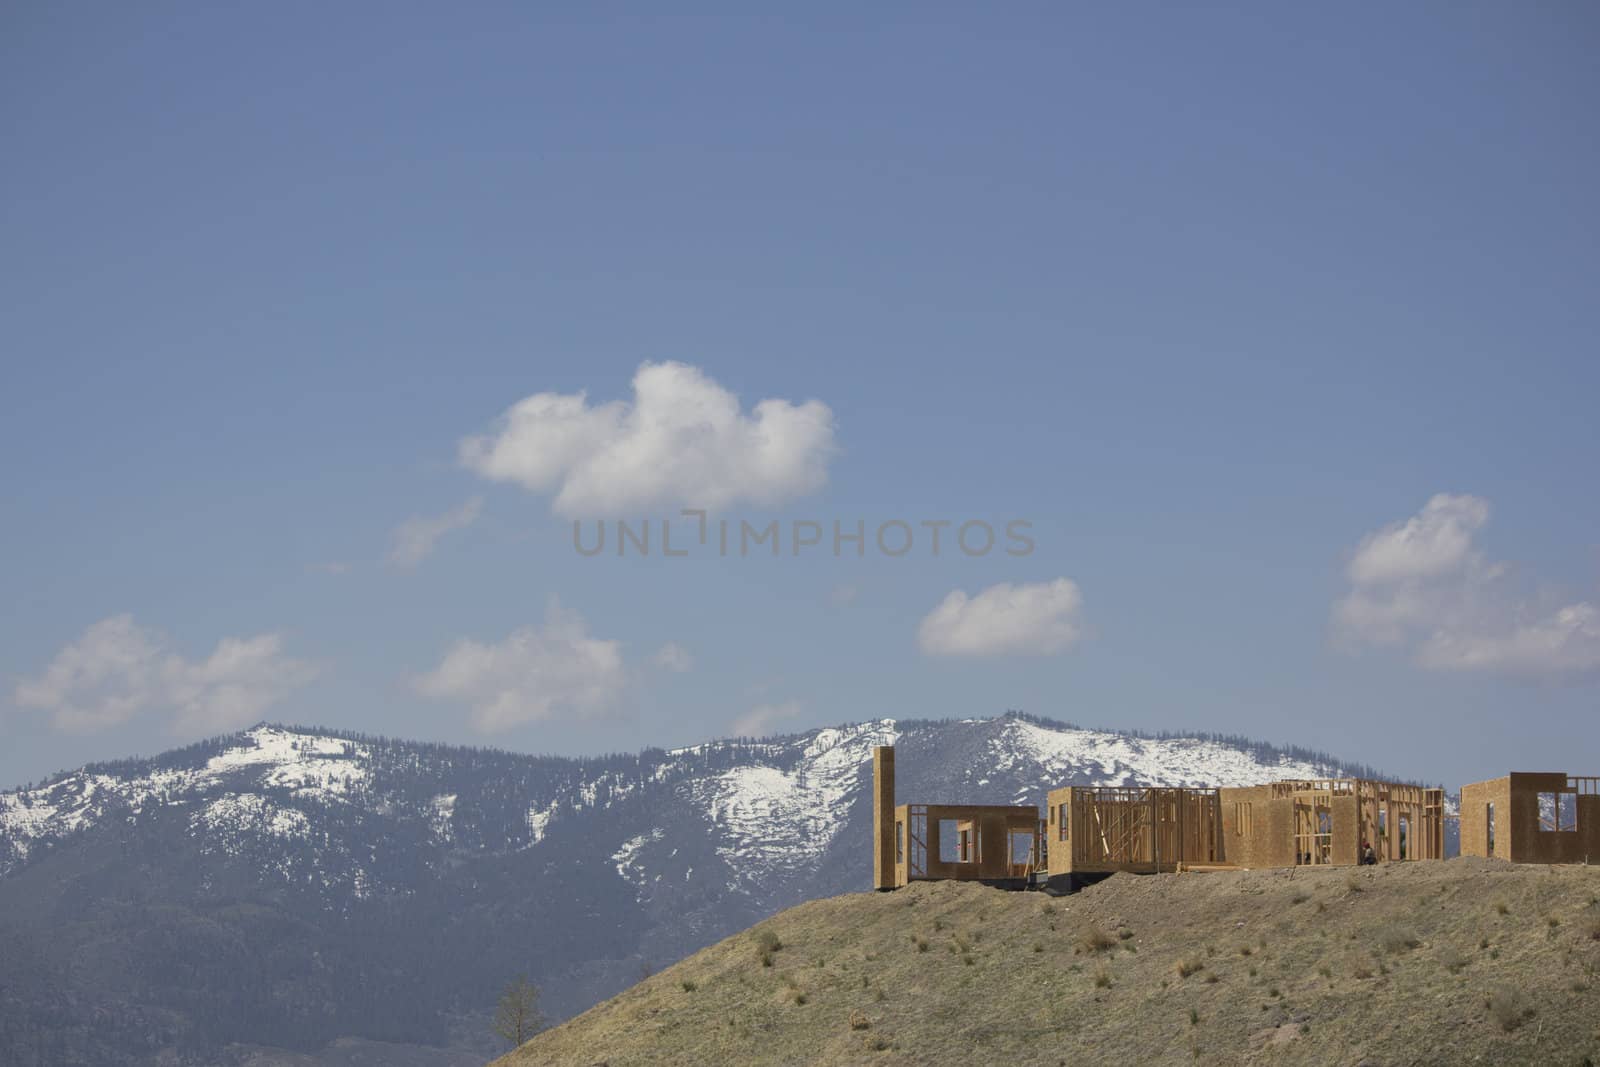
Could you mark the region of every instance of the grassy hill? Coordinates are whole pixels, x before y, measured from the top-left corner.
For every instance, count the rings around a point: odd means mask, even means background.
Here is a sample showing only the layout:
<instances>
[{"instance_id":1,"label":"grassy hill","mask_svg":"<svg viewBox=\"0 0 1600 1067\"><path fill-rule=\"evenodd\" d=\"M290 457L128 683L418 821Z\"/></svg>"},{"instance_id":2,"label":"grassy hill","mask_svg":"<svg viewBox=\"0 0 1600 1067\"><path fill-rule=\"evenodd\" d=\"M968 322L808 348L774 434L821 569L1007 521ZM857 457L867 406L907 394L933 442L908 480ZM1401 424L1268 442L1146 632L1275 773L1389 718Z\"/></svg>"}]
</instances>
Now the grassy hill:
<instances>
[{"instance_id":1,"label":"grassy hill","mask_svg":"<svg viewBox=\"0 0 1600 1067\"><path fill-rule=\"evenodd\" d=\"M730 1064L1012 1065L1147 1064L1600 1064L1600 868L1515 866L1490 861L1454 860L1359 869L1230 872L1117 878L1061 899L952 883L921 884L889 894L854 894L806 903L718 943L540 1036L498 1062L504 1067L541 1065Z\"/></svg>"}]
</instances>

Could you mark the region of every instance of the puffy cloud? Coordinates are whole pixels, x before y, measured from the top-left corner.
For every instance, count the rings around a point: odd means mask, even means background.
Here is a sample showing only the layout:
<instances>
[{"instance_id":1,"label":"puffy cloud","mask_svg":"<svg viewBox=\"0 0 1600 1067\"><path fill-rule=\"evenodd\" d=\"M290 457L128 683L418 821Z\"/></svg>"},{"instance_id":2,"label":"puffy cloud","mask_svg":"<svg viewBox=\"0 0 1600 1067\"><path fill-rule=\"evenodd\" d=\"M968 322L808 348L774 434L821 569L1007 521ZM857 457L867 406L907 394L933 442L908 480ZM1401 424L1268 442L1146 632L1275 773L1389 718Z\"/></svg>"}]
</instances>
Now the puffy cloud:
<instances>
[{"instance_id":1,"label":"puffy cloud","mask_svg":"<svg viewBox=\"0 0 1600 1067\"><path fill-rule=\"evenodd\" d=\"M633 377L633 401L590 405L585 394L536 393L511 407L491 433L465 438L458 448L462 464L486 479L513 483L536 492L555 492L554 511L569 517L634 515L669 507L722 508L740 501L769 506L815 491L827 482L827 464L835 451L833 420L830 408L815 399L798 404L778 399L762 400L746 415L735 395L692 366L669 362L643 364Z\"/></svg>"},{"instance_id":2,"label":"puffy cloud","mask_svg":"<svg viewBox=\"0 0 1600 1067\"><path fill-rule=\"evenodd\" d=\"M765 737L771 735L775 726L779 722L797 717L801 711L800 702L791 700L782 703L759 705L732 721L729 728L731 735L737 737Z\"/></svg>"},{"instance_id":3,"label":"puffy cloud","mask_svg":"<svg viewBox=\"0 0 1600 1067\"><path fill-rule=\"evenodd\" d=\"M1586 600L1567 604L1534 602L1520 596L1511 579L1511 566L1490 561L1475 542L1476 533L1489 520L1489 503L1477 497L1441 495L1433 497L1417 515L1367 535L1355 549L1346 572L1351 589L1332 606L1333 637L1345 646L1378 645L1407 650L1418 665L1431 670L1494 672L1544 680L1560 680L1600 670L1600 611Z\"/></svg>"},{"instance_id":4,"label":"puffy cloud","mask_svg":"<svg viewBox=\"0 0 1600 1067\"><path fill-rule=\"evenodd\" d=\"M474 726L482 732L495 732L560 716L591 717L609 712L619 700L627 682L620 642L590 637L584 620L551 597L543 627L519 627L498 644L485 644L463 639L450 649L437 668L415 681L416 690L425 696L471 705Z\"/></svg>"},{"instance_id":5,"label":"puffy cloud","mask_svg":"<svg viewBox=\"0 0 1600 1067\"><path fill-rule=\"evenodd\" d=\"M50 712L57 728L79 732L118 725L149 709L169 712L173 729L185 733L229 730L255 721L263 712L317 676L315 666L283 655L281 639L275 634L223 639L207 659L191 662L172 650L165 635L137 624L126 614L96 622L75 642L61 649L39 677L20 682L13 695L17 705Z\"/></svg>"},{"instance_id":6,"label":"puffy cloud","mask_svg":"<svg viewBox=\"0 0 1600 1067\"><path fill-rule=\"evenodd\" d=\"M1558 609L1547 616L1518 622L1498 633L1458 633L1440 630L1431 635L1418 651L1417 658L1422 665L1437 669L1498 671L1528 675L1568 675L1593 671L1600 667L1600 610L1585 601Z\"/></svg>"},{"instance_id":7,"label":"puffy cloud","mask_svg":"<svg viewBox=\"0 0 1600 1067\"><path fill-rule=\"evenodd\" d=\"M388 558L389 564L405 569L413 569L432 552L441 538L452 531L468 527L480 517L483 502L481 497L473 497L455 510L436 516L415 516L407 519L396 528L393 535L393 546Z\"/></svg>"},{"instance_id":8,"label":"puffy cloud","mask_svg":"<svg viewBox=\"0 0 1600 1067\"><path fill-rule=\"evenodd\" d=\"M952 591L920 624L918 636L921 649L927 655L948 656L1054 655L1067 649L1086 634L1080 618L1081 594L1075 583L1065 577L1051 582L1019 585L1005 583L994 585L971 597L961 590Z\"/></svg>"},{"instance_id":9,"label":"puffy cloud","mask_svg":"<svg viewBox=\"0 0 1600 1067\"><path fill-rule=\"evenodd\" d=\"M1473 555L1473 535L1489 518L1488 501L1469 495L1438 494L1431 498L1418 514L1402 522L1393 523L1366 536L1353 554L1347 570L1350 580L1357 585L1369 585L1433 577L1460 570Z\"/></svg>"},{"instance_id":10,"label":"puffy cloud","mask_svg":"<svg viewBox=\"0 0 1600 1067\"><path fill-rule=\"evenodd\" d=\"M693 658L686 648L675 642L668 642L659 648L651 658L651 663L658 668L675 673L689 672L693 665Z\"/></svg>"}]
</instances>

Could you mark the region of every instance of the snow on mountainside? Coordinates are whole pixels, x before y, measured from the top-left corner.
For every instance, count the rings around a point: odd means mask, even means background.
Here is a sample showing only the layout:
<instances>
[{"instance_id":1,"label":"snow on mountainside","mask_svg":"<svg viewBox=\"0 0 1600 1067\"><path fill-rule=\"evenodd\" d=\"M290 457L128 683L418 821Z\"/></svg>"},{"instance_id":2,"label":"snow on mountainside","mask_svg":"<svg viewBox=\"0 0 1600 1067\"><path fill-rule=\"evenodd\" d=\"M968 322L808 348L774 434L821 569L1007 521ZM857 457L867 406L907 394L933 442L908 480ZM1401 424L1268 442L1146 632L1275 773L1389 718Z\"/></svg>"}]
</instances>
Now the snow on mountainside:
<instances>
[{"instance_id":1,"label":"snow on mountainside","mask_svg":"<svg viewBox=\"0 0 1600 1067\"><path fill-rule=\"evenodd\" d=\"M363 782L365 750L352 742L270 726L259 726L234 737L232 745L197 768L157 769L131 777L80 770L33 789L0 794L0 840L8 841L23 861L36 840L63 838L115 814L136 820L147 805L185 804L226 789L193 819L197 829L247 828L253 823L282 836L294 829L295 813L279 811L257 790L326 803L348 801ZM0 854L0 874L7 868Z\"/></svg>"},{"instance_id":2,"label":"snow on mountainside","mask_svg":"<svg viewBox=\"0 0 1600 1067\"><path fill-rule=\"evenodd\" d=\"M1089 730L1045 727L1019 718L1006 721L1002 734L990 741L987 774L999 774L1025 767L1037 774L1039 782L1103 785L1146 784L1176 786L1254 785L1285 778L1313 778L1326 774L1329 766L1285 755L1274 761L1263 761L1238 748L1196 739L1147 739ZM1027 796L1019 793L1018 802L1027 803Z\"/></svg>"},{"instance_id":3,"label":"snow on mountainside","mask_svg":"<svg viewBox=\"0 0 1600 1067\"><path fill-rule=\"evenodd\" d=\"M694 794L719 834L718 854L743 879L729 884L733 890L768 877L775 871L809 867L830 847L845 824L849 804L862 783L862 767L870 768L873 746L894 744L897 735L892 719L850 727L820 730L809 735L792 770L758 764L737 767L695 785Z\"/></svg>"}]
</instances>

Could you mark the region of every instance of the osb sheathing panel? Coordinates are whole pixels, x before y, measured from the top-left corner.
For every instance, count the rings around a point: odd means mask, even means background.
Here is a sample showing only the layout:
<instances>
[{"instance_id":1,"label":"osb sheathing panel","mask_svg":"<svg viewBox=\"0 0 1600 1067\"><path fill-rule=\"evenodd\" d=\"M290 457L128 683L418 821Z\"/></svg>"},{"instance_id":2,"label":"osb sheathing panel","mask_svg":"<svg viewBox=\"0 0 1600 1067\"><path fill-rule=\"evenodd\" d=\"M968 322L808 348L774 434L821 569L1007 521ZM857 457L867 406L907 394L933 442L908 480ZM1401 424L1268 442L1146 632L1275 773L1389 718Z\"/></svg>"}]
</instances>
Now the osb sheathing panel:
<instances>
[{"instance_id":1,"label":"osb sheathing panel","mask_svg":"<svg viewBox=\"0 0 1600 1067\"><path fill-rule=\"evenodd\" d=\"M1358 798L1354 796L1334 796L1329 805L1332 813L1332 835L1330 859L1333 864L1344 865L1354 865L1358 863L1362 833Z\"/></svg>"},{"instance_id":2,"label":"osb sheathing panel","mask_svg":"<svg viewBox=\"0 0 1600 1067\"><path fill-rule=\"evenodd\" d=\"M1294 803L1293 798L1276 798L1256 806L1255 819L1256 853L1259 857L1254 866L1278 867L1294 866L1296 862Z\"/></svg>"},{"instance_id":3,"label":"osb sheathing panel","mask_svg":"<svg viewBox=\"0 0 1600 1067\"><path fill-rule=\"evenodd\" d=\"M1460 850L1462 856L1512 859L1509 831L1511 806L1511 778L1507 777L1462 786L1460 803ZM1493 853L1489 851L1488 832L1488 807L1494 804L1496 837Z\"/></svg>"},{"instance_id":4,"label":"osb sheathing panel","mask_svg":"<svg viewBox=\"0 0 1600 1067\"><path fill-rule=\"evenodd\" d=\"M1275 839L1269 827L1269 806L1272 802L1270 786L1221 788L1218 792L1223 826L1222 862L1248 867L1264 867L1278 865L1293 865L1292 808L1290 812L1288 828L1282 832L1291 836L1282 850L1287 860L1274 862L1270 850L1270 842ZM1250 804L1252 833L1245 833L1241 823L1239 805Z\"/></svg>"}]
</instances>

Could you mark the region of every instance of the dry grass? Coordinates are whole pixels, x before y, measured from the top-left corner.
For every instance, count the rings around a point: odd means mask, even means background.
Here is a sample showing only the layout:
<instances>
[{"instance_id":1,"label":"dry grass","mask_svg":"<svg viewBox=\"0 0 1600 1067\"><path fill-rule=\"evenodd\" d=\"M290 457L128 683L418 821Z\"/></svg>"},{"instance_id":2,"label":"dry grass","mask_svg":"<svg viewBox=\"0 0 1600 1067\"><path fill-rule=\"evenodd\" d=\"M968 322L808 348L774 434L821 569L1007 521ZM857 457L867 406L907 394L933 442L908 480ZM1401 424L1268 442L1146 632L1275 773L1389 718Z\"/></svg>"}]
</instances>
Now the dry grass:
<instances>
[{"instance_id":1,"label":"dry grass","mask_svg":"<svg viewBox=\"0 0 1600 1067\"><path fill-rule=\"evenodd\" d=\"M1497 1026L1507 1033L1519 1028L1536 1014L1535 1010L1521 991L1511 987L1502 987L1491 994L1486 1003L1487 1013Z\"/></svg>"},{"instance_id":2,"label":"dry grass","mask_svg":"<svg viewBox=\"0 0 1600 1067\"><path fill-rule=\"evenodd\" d=\"M1600 927L1600 869L1457 861L1363 868L1360 893L1348 893L1343 869L1114 878L1071 897L1052 899L952 883L922 884L890 894L860 893L804 904L686 959L538 1038L504 1062L522 1067L549 1064L627 1067L676 1063L938 1067L994 1062L1021 1067L1059 1067L1059 1063L1240 1064L1564 1064L1599 1063ZM1136 926L1140 952L1124 952L1121 932ZM1293 902L1298 893L1327 905L1323 911Z\"/></svg>"},{"instance_id":3,"label":"dry grass","mask_svg":"<svg viewBox=\"0 0 1600 1067\"><path fill-rule=\"evenodd\" d=\"M1399 925L1391 925L1382 929L1379 936L1379 942L1384 950L1391 954L1399 954L1407 952L1420 946L1421 940L1410 928Z\"/></svg>"},{"instance_id":4,"label":"dry grass","mask_svg":"<svg viewBox=\"0 0 1600 1067\"><path fill-rule=\"evenodd\" d=\"M1079 950L1086 954L1105 951L1115 947L1118 943L1118 938L1097 925L1091 925L1080 935L1077 945Z\"/></svg>"}]
</instances>

